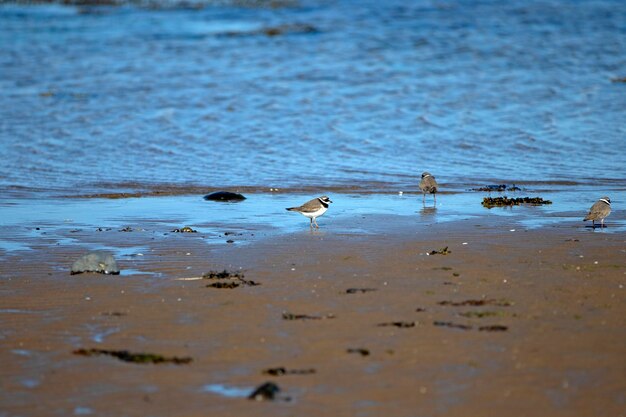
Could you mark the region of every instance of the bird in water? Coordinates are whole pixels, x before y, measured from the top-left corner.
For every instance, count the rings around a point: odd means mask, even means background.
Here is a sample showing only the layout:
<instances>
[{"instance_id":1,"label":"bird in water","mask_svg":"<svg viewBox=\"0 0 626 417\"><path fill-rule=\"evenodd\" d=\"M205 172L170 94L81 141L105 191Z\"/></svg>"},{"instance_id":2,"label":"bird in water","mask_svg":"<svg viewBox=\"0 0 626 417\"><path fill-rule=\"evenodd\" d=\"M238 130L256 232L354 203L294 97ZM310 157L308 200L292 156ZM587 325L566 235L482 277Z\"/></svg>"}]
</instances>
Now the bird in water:
<instances>
[{"instance_id":1,"label":"bird in water","mask_svg":"<svg viewBox=\"0 0 626 417\"><path fill-rule=\"evenodd\" d=\"M300 206L296 207L286 208L286 210L290 211L294 211L299 213L310 219L310 227L313 228L314 226L319 229L319 226L316 221L316 218L324 214L327 210L331 201L328 196L323 196L316 198L309 201Z\"/></svg>"},{"instance_id":2,"label":"bird in water","mask_svg":"<svg viewBox=\"0 0 626 417\"><path fill-rule=\"evenodd\" d=\"M419 186L419 187L423 194L423 202L425 202L425 195L428 193L433 194L434 198L434 202L436 203L436 194L438 190L438 185L435 179L435 177L428 172L423 172L421 176L421 180Z\"/></svg>"},{"instance_id":3,"label":"bird in water","mask_svg":"<svg viewBox=\"0 0 626 417\"><path fill-rule=\"evenodd\" d=\"M595 203L591 207L587 215L583 220L584 221L592 220L592 227L596 228L595 227L595 221L601 221L601 227L604 227L604 220L611 212L611 203L610 198L605 196L601 198Z\"/></svg>"}]
</instances>

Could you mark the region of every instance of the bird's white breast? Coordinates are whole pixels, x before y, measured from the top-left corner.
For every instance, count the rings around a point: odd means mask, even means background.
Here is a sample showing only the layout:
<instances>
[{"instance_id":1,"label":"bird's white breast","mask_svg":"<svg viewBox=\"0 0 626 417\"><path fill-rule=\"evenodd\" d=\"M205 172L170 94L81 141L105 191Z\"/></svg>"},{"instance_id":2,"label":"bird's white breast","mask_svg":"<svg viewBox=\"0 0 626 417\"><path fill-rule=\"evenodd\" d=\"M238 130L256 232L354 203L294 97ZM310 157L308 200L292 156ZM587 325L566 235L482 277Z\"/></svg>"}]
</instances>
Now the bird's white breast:
<instances>
[{"instance_id":1,"label":"bird's white breast","mask_svg":"<svg viewBox=\"0 0 626 417\"><path fill-rule=\"evenodd\" d=\"M315 218L320 216L326 212L327 210L327 208L326 207L322 207L316 211L312 212L301 212L301 214L308 218Z\"/></svg>"}]
</instances>

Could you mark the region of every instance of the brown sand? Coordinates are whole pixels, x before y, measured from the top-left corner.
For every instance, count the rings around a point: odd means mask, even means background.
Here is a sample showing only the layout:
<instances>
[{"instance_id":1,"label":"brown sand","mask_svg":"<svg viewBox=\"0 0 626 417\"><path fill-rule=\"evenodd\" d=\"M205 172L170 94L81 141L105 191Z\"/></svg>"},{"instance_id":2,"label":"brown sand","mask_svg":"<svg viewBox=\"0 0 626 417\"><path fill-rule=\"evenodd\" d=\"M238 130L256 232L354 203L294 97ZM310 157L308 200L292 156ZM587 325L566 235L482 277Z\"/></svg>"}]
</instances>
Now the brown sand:
<instances>
[{"instance_id":1,"label":"brown sand","mask_svg":"<svg viewBox=\"0 0 626 417\"><path fill-rule=\"evenodd\" d=\"M83 252L67 246L45 246L22 257L12 256L2 264L0 286L0 415L197 416L571 416L626 416L626 362L625 243L623 234L593 233L582 229L511 230L504 217L488 224L474 220L421 227L393 217L376 219L388 226L371 234L299 233L245 244L211 247L198 235L173 235L154 240L146 231L87 234L73 238L119 246L144 245L150 249L142 255L120 261L120 266L163 274L127 276L69 275L69 265ZM78 348L120 349L194 358L190 365L125 363L109 356L87 357L72 354ZM282 389L279 401L262 403L202 390L211 384L248 390L266 381L275 381ZM181 281L209 270L224 269L243 270L247 278L263 284L232 289L206 288L207 280ZM263 376L262 370L277 366L289 370L316 369L312 375ZM456 306L439 303L494 299L495 305ZM283 312L323 317L317 320L283 320ZM447 245L450 255L425 255ZM395 322L415 323L415 327L378 326ZM480 331L482 326L506 326L504 331ZM345 293L350 288L377 289L369 292ZM469 331L434 323L471 326ZM347 349L366 349L370 354L348 353Z\"/></svg>"}]
</instances>

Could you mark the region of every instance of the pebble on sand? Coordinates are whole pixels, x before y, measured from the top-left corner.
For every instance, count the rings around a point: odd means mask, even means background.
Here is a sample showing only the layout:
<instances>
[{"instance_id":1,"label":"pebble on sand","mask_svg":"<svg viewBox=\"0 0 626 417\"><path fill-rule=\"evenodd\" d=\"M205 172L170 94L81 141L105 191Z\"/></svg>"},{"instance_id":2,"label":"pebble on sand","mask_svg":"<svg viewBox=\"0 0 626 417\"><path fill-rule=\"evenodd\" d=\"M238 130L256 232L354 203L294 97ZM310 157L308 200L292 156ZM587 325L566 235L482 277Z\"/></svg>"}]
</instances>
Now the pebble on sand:
<instances>
[{"instance_id":1,"label":"pebble on sand","mask_svg":"<svg viewBox=\"0 0 626 417\"><path fill-rule=\"evenodd\" d=\"M93 272L114 275L118 275L120 272L115 260L111 254L107 252L92 252L82 256L73 263L71 270L71 275L73 275L88 272Z\"/></svg>"}]
</instances>

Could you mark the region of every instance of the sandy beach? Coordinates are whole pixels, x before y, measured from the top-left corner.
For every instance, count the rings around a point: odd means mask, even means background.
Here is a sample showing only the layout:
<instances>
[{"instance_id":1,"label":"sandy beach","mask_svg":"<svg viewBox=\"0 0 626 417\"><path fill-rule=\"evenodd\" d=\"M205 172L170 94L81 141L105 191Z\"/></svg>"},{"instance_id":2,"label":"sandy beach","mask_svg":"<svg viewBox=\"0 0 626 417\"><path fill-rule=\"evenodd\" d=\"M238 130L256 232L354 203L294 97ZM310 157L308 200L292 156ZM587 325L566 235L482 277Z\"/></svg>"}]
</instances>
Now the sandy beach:
<instances>
[{"instance_id":1,"label":"sandy beach","mask_svg":"<svg viewBox=\"0 0 626 417\"><path fill-rule=\"evenodd\" d=\"M624 234L587 228L579 220L541 228L523 227L524 215L486 215L438 223L445 209L429 218L422 213L406 216L381 213L320 218L321 230L310 232L305 217L287 218L303 226L293 232L266 234L268 228L247 224L247 230L216 235L209 233L170 233L171 228L148 218L134 220L130 229L89 227L56 229L55 245L48 235L33 235L27 240L31 251L4 253L1 272L0 415L69 415L240 416L244 415L307 416L501 416L512 412L517 416L622 416L626 400L626 364L625 243ZM95 274L68 275L70 263L95 244L116 248L121 276ZM84 356L73 353L78 349L124 350L192 359L188 364L141 364L124 362L112 356ZM241 285L232 289L207 287L216 280L200 279L204 273L227 269L261 285ZM268 380L282 389L274 401L260 402L246 399L253 389ZM447 248L447 254L429 254ZM211 234L221 242L207 241Z\"/></svg>"}]
</instances>

